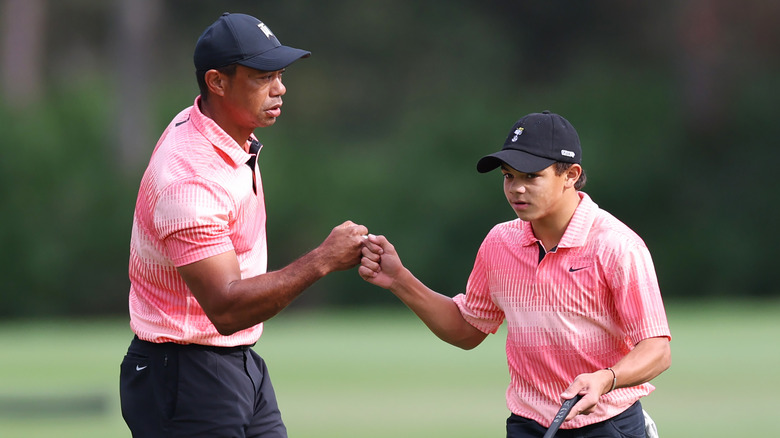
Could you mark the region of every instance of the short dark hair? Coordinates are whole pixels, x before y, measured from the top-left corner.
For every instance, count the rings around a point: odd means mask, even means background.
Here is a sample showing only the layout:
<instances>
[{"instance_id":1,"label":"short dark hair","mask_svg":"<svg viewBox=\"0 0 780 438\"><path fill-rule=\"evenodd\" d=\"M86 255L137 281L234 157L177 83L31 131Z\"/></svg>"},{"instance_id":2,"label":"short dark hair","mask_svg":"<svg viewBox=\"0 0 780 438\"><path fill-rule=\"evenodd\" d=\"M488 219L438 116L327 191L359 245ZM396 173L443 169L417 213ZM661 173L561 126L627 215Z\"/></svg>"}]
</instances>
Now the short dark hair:
<instances>
[{"instance_id":1,"label":"short dark hair","mask_svg":"<svg viewBox=\"0 0 780 438\"><path fill-rule=\"evenodd\" d=\"M567 171L574 163L556 162L555 161L554 165L554 170L556 175L560 175ZM575 183L574 188L577 190L581 190L585 186L587 179L584 168L582 168L582 171L578 179Z\"/></svg>"},{"instance_id":2,"label":"short dark hair","mask_svg":"<svg viewBox=\"0 0 780 438\"><path fill-rule=\"evenodd\" d=\"M201 99L203 101L207 100L208 92L208 88L205 82L205 75L208 70L204 70L202 71L196 71L196 78L198 86L200 91ZM235 75L238 63L237 65L236 63L214 69L220 73L231 77Z\"/></svg>"}]
</instances>

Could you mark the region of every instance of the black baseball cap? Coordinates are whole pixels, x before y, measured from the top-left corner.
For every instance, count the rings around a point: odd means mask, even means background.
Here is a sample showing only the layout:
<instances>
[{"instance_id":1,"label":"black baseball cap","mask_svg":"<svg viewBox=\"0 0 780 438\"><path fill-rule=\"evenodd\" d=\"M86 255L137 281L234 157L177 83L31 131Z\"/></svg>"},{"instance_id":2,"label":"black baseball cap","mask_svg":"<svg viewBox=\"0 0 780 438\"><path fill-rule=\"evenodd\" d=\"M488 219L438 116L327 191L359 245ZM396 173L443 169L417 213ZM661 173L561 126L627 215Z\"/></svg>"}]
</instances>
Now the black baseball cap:
<instances>
[{"instance_id":1,"label":"black baseball cap","mask_svg":"<svg viewBox=\"0 0 780 438\"><path fill-rule=\"evenodd\" d=\"M546 111L539 113L532 113L527 115L515 122L500 151L483 157L477 162L477 170L481 173L489 172L504 163L521 172L530 173L537 172L546 168L555 162L580 163L582 154L579 137L574 127L562 116Z\"/></svg>"},{"instance_id":2,"label":"black baseball cap","mask_svg":"<svg viewBox=\"0 0 780 438\"><path fill-rule=\"evenodd\" d=\"M257 18L244 14L226 12L215 22L205 30L198 40L194 52L194 63L197 71L205 71L226 66L235 63L263 71L274 71L283 69L298 59L308 57L311 53L307 51L282 45L277 38L265 24Z\"/></svg>"}]
</instances>

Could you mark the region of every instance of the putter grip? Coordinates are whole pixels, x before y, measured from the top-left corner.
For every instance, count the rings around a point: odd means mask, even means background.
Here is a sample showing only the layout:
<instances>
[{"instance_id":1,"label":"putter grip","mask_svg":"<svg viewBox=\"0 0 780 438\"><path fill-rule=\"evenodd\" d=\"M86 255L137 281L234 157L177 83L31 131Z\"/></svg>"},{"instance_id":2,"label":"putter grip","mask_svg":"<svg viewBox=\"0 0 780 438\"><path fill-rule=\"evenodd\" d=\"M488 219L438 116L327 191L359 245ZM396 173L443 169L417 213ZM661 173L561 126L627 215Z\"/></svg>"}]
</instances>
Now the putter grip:
<instances>
[{"instance_id":1,"label":"putter grip","mask_svg":"<svg viewBox=\"0 0 780 438\"><path fill-rule=\"evenodd\" d=\"M556 433L564 420L572 408L583 396L578 394L571 399L564 401L561 407L557 413L548 429L543 438L552 438Z\"/></svg>"}]
</instances>

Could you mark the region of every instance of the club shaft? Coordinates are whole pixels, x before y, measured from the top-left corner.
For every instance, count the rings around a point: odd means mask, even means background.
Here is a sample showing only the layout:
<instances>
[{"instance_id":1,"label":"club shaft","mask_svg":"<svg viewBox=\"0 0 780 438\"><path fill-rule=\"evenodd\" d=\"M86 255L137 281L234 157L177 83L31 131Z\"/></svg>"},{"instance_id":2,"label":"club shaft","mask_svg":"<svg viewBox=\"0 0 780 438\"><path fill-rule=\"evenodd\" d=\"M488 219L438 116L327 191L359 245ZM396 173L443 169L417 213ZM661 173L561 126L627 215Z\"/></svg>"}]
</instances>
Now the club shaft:
<instances>
[{"instance_id":1,"label":"club shaft","mask_svg":"<svg viewBox=\"0 0 780 438\"><path fill-rule=\"evenodd\" d=\"M550 426L545 434L542 438L552 438L556 433L568 414L572 408L583 396L578 394L571 399L564 401L561 407L555 416Z\"/></svg>"}]
</instances>

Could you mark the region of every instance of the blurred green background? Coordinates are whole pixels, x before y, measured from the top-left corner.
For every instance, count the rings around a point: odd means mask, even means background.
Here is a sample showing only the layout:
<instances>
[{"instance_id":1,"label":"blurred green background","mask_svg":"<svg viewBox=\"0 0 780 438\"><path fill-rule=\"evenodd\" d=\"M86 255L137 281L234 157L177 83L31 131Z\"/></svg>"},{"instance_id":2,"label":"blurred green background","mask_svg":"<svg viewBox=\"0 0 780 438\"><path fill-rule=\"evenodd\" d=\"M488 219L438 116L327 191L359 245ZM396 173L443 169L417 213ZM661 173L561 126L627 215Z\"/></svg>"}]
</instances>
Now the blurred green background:
<instances>
[{"instance_id":1,"label":"blurred green background","mask_svg":"<svg viewBox=\"0 0 780 438\"><path fill-rule=\"evenodd\" d=\"M155 142L167 122L197 96L191 55L198 35L224 11L243 11L264 19L284 44L310 49L314 56L294 64L286 73L285 113L273 127L256 131L265 146L260 158L269 212L270 268L279 268L318 244L334 226L349 218L391 238L409 265L437 290L452 294L463 288L480 241L495 223L514 218L502 195L499 174L477 174L477 158L499 149L513 122L526 113L548 109L566 116L580 132L589 180L585 189L595 201L640 233L652 251L666 299L759 298L778 296L772 254L780 239L772 233L778 213L772 170L780 153L776 106L780 98L780 4L776 2L683 1L641 2L598 1L451 1L446 4L422 1L301 1L111 0L2 0L2 101L0 115L4 151L0 166L1 226L0 317L124 314L126 309L128 243L137 186ZM344 306L395 303L387 295L368 289L352 271L327 278L302 297L296 306Z\"/></svg>"},{"instance_id":2,"label":"blurred green background","mask_svg":"<svg viewBox=\"0 0 780 438\"><path fill-rule=\"evenodd\" d=\"M591 1L376 1L46 0L0 0L0 132L3 138L0 165L0 247L0 337L21 327L59 332L78 321L86 326L39 348L112 352L99 371L115 379L127 336L128 245L137 186L153 146L166 123L197 96L191 53L201 31L225 11L250 13L265 21L284 44L307 49L314 54L287 69L284 114L273 127L255 132L265 146L260 157L268 209L269 269L279 268L318 244L334 226L348 219L367 225L372 233L388 235L410 268L429 286L451 296L463 289L481 240L494 224L514 217L503 197L499 174L479 175L474 169L478 158L499 148L513 122L526 113L548 109L563 115L575 125L583 142L588 183L585 189L595 201L638 232L651 249L667 306L683 332L688 309L699 310L696 322L720 322L726 332L744 334L753 309L780 316L780 289L773 278L779 205L772 170L780 154L776 104L780 99L780 2L695 0L649 2ZM284 319L386 310L396 319L409 317L393 297L362 282L354 271L335 274L317 283L280 316L279 331L269 328L264 343L286 335ZM697 342L673 342L675 358L693 345L712 362L729 364L734 355L706 330L694 330ZM25 370L53 358L21 355L24 343L0 349L0 363L23 360ZM743 319L709 320L703 309L740 308ZM420 326L415 334L425 340L424 350L439 348L462 359L477 352L451 353ZM711 382L718 389L744 385L745 368L734 368L730 381ZM15 404L20 392L0 384L0 409ZM101 406L102 398L88 391L71 406ZM104 320L114 335L102 342L87 335L103 328ZM490 359L496 373L505 373L501 351ZM345 323L333 337L351 336L357 327ZM500 437L503 411L488 422ZM667 377L676 384L679 365L675 362ZM398 366L424 366L411 357ZM319 344L304 342L299 348L317 350ZM750 370L756 360L740 356ZM361 404L368 409L377 399L370 397ZM708 404L720 395L710 388ZM777 350L770 339L762 348Z\"/></svg>"}]
</instances>

